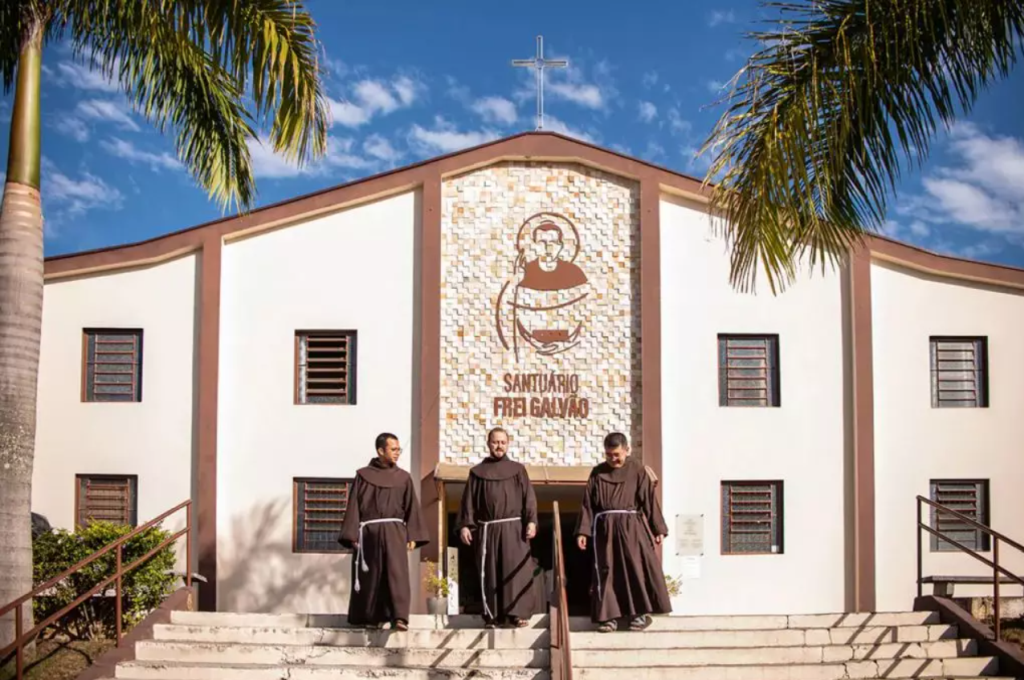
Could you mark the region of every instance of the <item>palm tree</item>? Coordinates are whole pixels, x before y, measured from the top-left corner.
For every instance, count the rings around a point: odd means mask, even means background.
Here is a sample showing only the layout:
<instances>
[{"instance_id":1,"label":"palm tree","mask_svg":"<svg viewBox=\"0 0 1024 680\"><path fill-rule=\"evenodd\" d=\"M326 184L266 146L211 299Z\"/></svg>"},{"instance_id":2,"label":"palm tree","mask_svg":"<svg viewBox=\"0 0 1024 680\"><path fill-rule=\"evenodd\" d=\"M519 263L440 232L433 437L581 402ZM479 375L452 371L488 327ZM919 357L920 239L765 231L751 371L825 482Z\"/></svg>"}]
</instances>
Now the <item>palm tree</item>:
<instances>
[{"instance_id":1,"label":"palm tree","mask_svg":"<svg viewBox=\"0 0 1024 680\"><path fill-rule=\"evenodd\" d=\"M173 127L179 158L223 211L234 205L245 211L254 204L255 188L247 142L261 125L270 125L272 148L299 165L322 155L326 150L327 105L319 77L314 23L299 0L1 0L0 5L0 66L5 92L15 89L7 171L0 217L0 575L0 603L6 603L32 589L30 502L35 432L36 394L43 291L43 236L40 194L40 94L43 47L66 36L78 57L87 56L108 77L117 81L136 110L161 130ZM0 648L13 640L13 616L0 623Z\"/></svg>"},{"instance_id":2,"label":"palm tree","mask_svg":"<svg viewBox=\"0 0 1024 680\"><path fill-rule=\"evenodd\" d=\"M1005 77L1016 62L1024 33L1024 0L793 0L760 3L781 15L772 30L750 34L763 46L735 76L728 106L701 150L715 153L707 178L721 177L710 193L715 223L732 248L730 281L739 290L753 290L760 264L774 294L794 280L801 262L837 265L868 230L883 225L887 196L901 177L901 153L911 164L923 162L939 121L947 125L971 109L980 91L998 78Z\"/></svg>"}]
</instances>

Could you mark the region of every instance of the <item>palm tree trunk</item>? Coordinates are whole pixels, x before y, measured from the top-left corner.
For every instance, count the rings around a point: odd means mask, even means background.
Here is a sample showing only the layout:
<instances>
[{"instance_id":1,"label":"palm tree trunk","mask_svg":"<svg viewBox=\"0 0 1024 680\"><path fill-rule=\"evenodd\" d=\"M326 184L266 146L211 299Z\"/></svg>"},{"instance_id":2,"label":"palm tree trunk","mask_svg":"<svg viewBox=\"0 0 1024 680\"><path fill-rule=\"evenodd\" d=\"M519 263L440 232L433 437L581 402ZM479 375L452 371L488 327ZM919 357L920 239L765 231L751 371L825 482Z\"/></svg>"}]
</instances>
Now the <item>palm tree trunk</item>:
<instances>
[{"instance_id":1,"label":"palm tree trunk","mask_svg":"<svg viewBox=\"0 0 1024 680\"><path fill-rule=\"evenodd\" d=\"M35 441L37 381L43 296L43 230L39 187L40 167L40 84L44 19L38 16L25 33L19 57L6 179L0 211L0 575L0 606L30 591L32 586L31 489ZM0 620L0 649L14 640L14 612ZM24 632L32 624L30 601L23 609Z\"/></svg>"}]
</instances>

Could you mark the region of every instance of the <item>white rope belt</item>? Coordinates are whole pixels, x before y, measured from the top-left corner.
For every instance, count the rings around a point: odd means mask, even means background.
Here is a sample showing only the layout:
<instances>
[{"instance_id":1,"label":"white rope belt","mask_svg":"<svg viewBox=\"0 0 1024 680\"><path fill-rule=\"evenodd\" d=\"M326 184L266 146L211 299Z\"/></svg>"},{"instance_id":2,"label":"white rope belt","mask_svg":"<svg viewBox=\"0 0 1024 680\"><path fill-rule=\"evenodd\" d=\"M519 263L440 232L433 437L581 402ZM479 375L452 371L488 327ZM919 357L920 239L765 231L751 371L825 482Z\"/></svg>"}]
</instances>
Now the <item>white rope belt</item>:
<instances>
[{"instance_id":1,"label":"white rope belt","mask_svg":"<svg viewBox=\"0 0 1024 680\"><path fill-rule=\"evenodd\" d=\"M597 537L600 520L603 516L613 514L637 514L637 510L608 510L600 512L595 515L594 521L592 541L596 579L597 594L599 599L602 597L601 588L601 577L598 559Z\"/></svg>"},{"instance_id":2,"label":"white rope belt","mask_svg":"<svg viewBox=\"0 0 1024 680\"><path fill-rule=\"evenodd\" d=\"M368 573L369 569L365 560L364 551L363 530L365 526L370 524L391 523L398 523L405 524L404 520L400 518L382 518L360 522L358 530L358 539L356 561L357 559L357 567L355 571L354 592L360 592L360 585L359 574L360 570Z\"/></svg>"},{"instance_id":3,"label":"white rope belt","mask_svg":"<svg viewBox=\"0 0 1024 680\"><path fill-rule=\"evenodd\" d=\"M483 601L484 615L489 618L494 618L488 606L488 599L485 588L485 579L488 527L492 524L522 521L522 517L511 517L502 519L480 522L482 526L481 549L480 585Z\"/></svg>"}]
</instances>

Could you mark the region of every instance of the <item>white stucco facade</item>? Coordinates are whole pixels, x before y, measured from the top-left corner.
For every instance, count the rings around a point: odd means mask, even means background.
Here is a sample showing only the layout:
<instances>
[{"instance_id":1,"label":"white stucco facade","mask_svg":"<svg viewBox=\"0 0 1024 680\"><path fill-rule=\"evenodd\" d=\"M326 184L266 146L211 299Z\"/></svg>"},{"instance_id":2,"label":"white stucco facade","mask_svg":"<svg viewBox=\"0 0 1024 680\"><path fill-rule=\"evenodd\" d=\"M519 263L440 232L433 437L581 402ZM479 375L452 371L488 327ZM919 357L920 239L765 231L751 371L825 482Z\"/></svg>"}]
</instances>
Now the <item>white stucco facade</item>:
<instances>
[{"instance_id":1,"label":"white stucco facade","mask_svg":"<svg viewBox=\"0 0 1024 680\"><path fill-rule=\"evenodd\" d=\"M414 461L412 397L416 382L414 375L415 239L418 218L416 193L410 192L225 245L222 262L218 452L218 546L219 608L230 610L344 611L348 595L349 556L292 552L293 479L297 477L350 477L374 456L374 437L383 430L397 434L404 450L400 465L408 470ZM357 396L355 405L294 404L296 330L357 330Z\"/></svg>"},{"instance_id":2,"label":"white stucco facade","mask_svg":"<svg viewBox=\"0 0 1024 680\"><path fill-rule=\"evenodd\" d=\"M45 286L37 408L37 442L33 480L32 510L45 516L53 526L73 529L76 475L137 475L137 515L141 523L190 498L192 491L194 366L197 256L188 255L154 266L51 282ZM141 329L143 333L141 402L83 402L83 330L88 328ZM175 531L185 525L185 512L179 512L164 527Z\"/></svg>"},{"instance_id":3,"label":"white stucco facade","mask_svg":"<svg viewBox=\"0 0 1024 680\"><path fill-rule=\"evenodd\" d=\"M928 497L931 479L975 479L989 481L990 526L1019 541L1024 533L1024 502L1019 491L1024 485L1024 418L1024 396L1019 388L1024 382L1024 353L1019 342L1024 332L1024 297L1018 292L933 277L878 262L871 269L874 385L878 608L903 610L912 604L916 574L915 496ZM932 408L929 354L929 336L984 336L988 346L989 404L986 408ZM991 575L991 568L960 552L931 553L927 534L923 539L925 575ZM999 562L1016 573L1024 572L1024 555L1005 548ZM991 595L991 586L957 586L956 595ZM1020 587L1007 587L1007 594L1020 596Z\"/></svg>"},{"instance_id":4,"label":"white stucco facade","mask_svg":"<svg viewBox=\"0 0 1024 680\"><path fill-rule=\"evenodd\" d=\"M850 271L805 272L784 292L774 297L764 281L755 293L738 293L729 283L729 248L712 230L705 206L662 190L659 200L660 338L644 337L643 313L649 302L643 243L651 179L614 171L617 159L595 168L563 154L550 161L531 147L527 155L496 153L494 161L438 174L430 190L418 171L331 202L320 196L312 213L275 214L272 227L250 219L245 236L222 225L181 237L159 257L87 274L48 278L45 294L32 509L59 527L74 525L75 474L137 475L140 523L200 493L200 354L217 366L216 390L217 608L238 611L344 612L348 603L350 556L295 551L295 478L349 478L374 455L373 438L384 430L399 435L404 469L424 473L417 448L421 425L437 426L437 464L463 468L483 453L481 435L491 425L508 426L523 460L546 469L574 466L565 477L579 480L600 456L600 437L612 428L628 431L642 457L649 347L660 345L662 506L671 534L662 551L665 574L684 579L674 614L788 614L849 611L854 605L855 457L867 449L856 438ZM915 495L928 495L930 479L988 479L991 525L1019 540L1024 537L1019 490L1024 483L1024 393L1024 295L1011 289L916 271L876 259L869 268L873 439L874 489L876 610L910 609L915 592ZM598 310L577 353L531 356L521 364L501 355L500 292L519 246L515 230L547 209L575 224L580 266L595 283L591 307ZM138 403L83 402L83 336L85 328L143 329L143 400ZM779 337L780 406L722 407L719 392L719 334L765 334ZM775 554L722 554L722 482L777 481L782 483L782 549ZM355 404L296 404L296 331L355 331ZM504 373L552 374L593 372L587 389L619 410L594 408L594 419L571 423L543 414L503 414L494 407ZM990 399L986 408L937 409L930 404L929 340L929 335L987 337ZM988 574L963 554L932 554L925 538L925 571L930 574ZM703 533L703 555L687 559L676 553L677 520L697 516ZM200 343L203 300L209 290L219 308L216 353ZM546 486L545 503L558 496L565 514L575 512L580 486ZM427 366L436 342L437 395L430 401L420 362ZM211 236L222 234L219 267L202 264ZM436 303L436 336L423 339L425 309ZM567 454L565 438L587 439L585 455ZM437 266L438 291L425 286L424 262ZM1006 554L1009 567L1024 572L1024 557ZM983 587L957 590L957 595L990 592ZM202 285L212 271L220 287Z\"/></svg>"},{"instance_id":5,"label":"white stucco facade","mask_svg":"<svg viewBox=\"0 0 1024 680\"><path fill-rule=\"evenodd\" d=\"M679 614L725 614L842 611L844 607L844 450L843 349L840 275L806 277L785 293L775 297L762 285L756 295L735 292L728 283L728 254L722 242L710 234L708 215L688 203L665 197L661 204L662 393L664 513L674 536L676 515L703 515L704 556L698 558L699 577L684 580L681 596L674 602ZM782 480L783 484L783 549L779 555L723 555L720 550L722 481ZM722 333L778 334L781 399L779 407L724 407L719 405L717 334ZM684 558L678 557L671 536L663 552L666 574L684 576Z\"/></svg>"}]
</instances>

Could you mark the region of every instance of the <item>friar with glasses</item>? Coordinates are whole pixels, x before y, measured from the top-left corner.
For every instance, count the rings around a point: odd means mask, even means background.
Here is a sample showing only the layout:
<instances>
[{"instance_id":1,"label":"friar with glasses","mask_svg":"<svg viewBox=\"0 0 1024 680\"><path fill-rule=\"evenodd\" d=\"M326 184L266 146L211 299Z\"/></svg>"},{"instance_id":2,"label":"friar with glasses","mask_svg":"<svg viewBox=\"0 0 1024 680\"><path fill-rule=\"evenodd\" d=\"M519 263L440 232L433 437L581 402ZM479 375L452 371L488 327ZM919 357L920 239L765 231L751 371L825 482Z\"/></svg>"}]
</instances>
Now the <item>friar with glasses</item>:
<instances>
[{"instance_id":1,"label":"friar with glasses","mask_svg":"<svg viewBox=\"0 0 1024 680\"><path fill-rule=\"evenodd\" d=\"M348 624L378 628L390 621L392 630L408 630L411 599L408 552L428 543L411 475L396 465L402 452L397 436L382 432L375 441L377 455L367 466L357 470L341 532L338 539L340 544L355 551L352 567L352 587L348 612Z\"/></svg>"},{"instance_id":2,"label":"friar with glasses","mask_svg":"<svg viewBox=\"0 0 1024 680\"><path fill-rule=\"evenodd\" d=\"M645 467L631 457L627 438L622 433L612 432L604 438L605 462L594 467L588 480L575 533L580 550L591 547L593 555L591 617L600 632L617 631L619 619L628 619L630 631L644 630L652 621L650 614L662 614L671 612L670 598L655 546L661 544L668 531L652 480Z\"/></svg>"},{"instance_id":3,"label":"friar with glasses","mask_svg":"<svg viewBox=\"0 0 1024 680\"><path fill-rule=\"evenodd\" d=\"M509 437L503 428L494 428L487 433L489 456L470 470L461 502L457 524L463 544L475 546L475 564L479 573L485 627L493 628L499 625L526 627L535 609L533 582L534 562L529 541L536 536L537 520L536 497L524 465L508 458Z\"/></svg>"}]
</instances>

